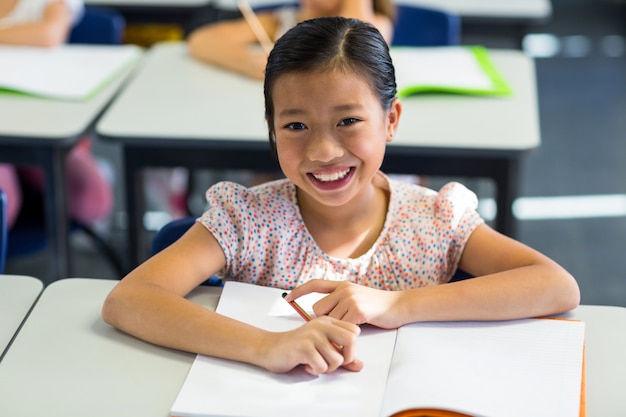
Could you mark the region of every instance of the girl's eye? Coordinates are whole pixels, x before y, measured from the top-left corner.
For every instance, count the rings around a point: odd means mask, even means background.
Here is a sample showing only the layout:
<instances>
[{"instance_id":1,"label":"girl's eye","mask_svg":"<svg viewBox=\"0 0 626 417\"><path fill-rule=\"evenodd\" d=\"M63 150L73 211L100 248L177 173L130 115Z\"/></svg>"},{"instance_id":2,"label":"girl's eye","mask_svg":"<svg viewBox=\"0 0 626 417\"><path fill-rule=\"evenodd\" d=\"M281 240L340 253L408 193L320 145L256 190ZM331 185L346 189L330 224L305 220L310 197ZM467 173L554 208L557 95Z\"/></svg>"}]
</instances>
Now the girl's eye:
<instances>
[{"instance_id":1,"label":"girl's eye","mask_svg":"<svg viewBox=\"0 0 626 417\"><path fill-rule=\"evenodd\" d=\"M290 123L285 126L288 129L295 130L299 130L306 129L306 127L303 123L297 122L292 122L294 123Z\"/></svg>"},{"instance_id":2,"label":"girl's eye","mask_svg":"<svg viewBox=\"0 0 626 417\"><path fill-rule=\"evenodd\" d=\"M356 123L360 120L359 119L351 117L352 118L347 118L342 120L339 122L339 126L348 126Z\"/></svg>"}]
</instances>

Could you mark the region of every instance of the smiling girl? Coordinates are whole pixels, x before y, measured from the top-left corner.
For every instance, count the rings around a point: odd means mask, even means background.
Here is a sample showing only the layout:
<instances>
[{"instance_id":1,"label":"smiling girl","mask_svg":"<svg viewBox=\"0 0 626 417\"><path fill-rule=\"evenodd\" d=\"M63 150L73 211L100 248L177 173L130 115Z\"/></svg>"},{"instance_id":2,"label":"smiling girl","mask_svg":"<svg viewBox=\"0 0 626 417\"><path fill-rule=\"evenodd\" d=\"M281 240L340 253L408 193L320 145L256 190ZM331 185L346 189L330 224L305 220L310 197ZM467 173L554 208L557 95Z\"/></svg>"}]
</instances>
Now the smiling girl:
<instances>
[{"instance_id":1,"label":"smiling girl","mask_svg":"<svg viewBox=\"0 0 626 417\"><path fill-rule=\"evenodd\" d=\"M365 323L393 329L410 322L441 320L500 320L556 314L573 308L580 302L578 284L563 268L538 252L489 228L478 215L476 195L458 183L447 184L438 192L420 186L392 180L380 171L387 143L391 141L400 121L402 106L396 95L394 69L385 40L374 26L351 18L329 17L304 21L279 39L269 57L265 79L266 116L271 146L287 178L250 188L227 182L215 184L206 194L211 207L183 237L127 275L109 295L103 309L104 321L148 341L174 348L255 364L275 372L286 372L301 364L312 374L329 373L341 366L357 372L364 365L354 357L359 325ZM226 279L292 290L288 302L311 291L328 294L313 306L318 317L294 331L271 333L225 317L187 301L184 296L214 273ZM459 268L476 277L458 282L448 282ZM344 346L339 352L332 344Z\"/></svg>"}]
</instances>

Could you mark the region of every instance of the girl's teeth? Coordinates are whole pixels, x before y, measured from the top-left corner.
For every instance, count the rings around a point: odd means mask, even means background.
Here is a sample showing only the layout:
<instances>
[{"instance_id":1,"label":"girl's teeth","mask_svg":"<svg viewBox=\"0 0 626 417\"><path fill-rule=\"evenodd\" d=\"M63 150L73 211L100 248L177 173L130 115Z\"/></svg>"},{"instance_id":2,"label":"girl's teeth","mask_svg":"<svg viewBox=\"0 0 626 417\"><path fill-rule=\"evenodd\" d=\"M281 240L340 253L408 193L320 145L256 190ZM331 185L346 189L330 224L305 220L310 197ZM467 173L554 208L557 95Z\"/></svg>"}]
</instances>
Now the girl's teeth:
<instances>
[{"instance_id":1,"label":"girl's teeth","mask_svg":"<svg viewBox=\"0 0 626 417\"><path fill-rule=\"evenodd\" d=\"M325 182L335 181L344 178L349 172L349 168L348 170L341 172L337 172L330 174L313 174L313 175L316 179L320 181Z\"/></svg>"}]
</instances>

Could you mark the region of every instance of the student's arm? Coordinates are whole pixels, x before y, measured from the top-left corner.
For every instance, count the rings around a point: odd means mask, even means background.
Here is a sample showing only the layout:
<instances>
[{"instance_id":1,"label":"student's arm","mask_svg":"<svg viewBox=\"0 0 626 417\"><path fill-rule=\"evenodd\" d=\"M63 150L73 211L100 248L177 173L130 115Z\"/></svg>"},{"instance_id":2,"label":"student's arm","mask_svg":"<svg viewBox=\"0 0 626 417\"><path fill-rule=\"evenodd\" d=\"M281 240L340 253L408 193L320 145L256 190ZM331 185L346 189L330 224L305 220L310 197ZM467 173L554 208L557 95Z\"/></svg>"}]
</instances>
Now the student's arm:
<instances>
[{"instance_id":1,"label":"student's arm","mask_svg":"<svg viewBox=\"0 0 626 417\"><path fill-rule=\"evenodd\" d=\"M487 320L501 320L536 317L560 313L576 308L580 301L579 287L573 277L558 264L536 251L495 231L488 226L483 224L474 231L467 244L460 263L460 268L476 277L448 284L430 286L403 291L383 291L344 282L313 280L293 290L286 300L291 300L309 292L321 292L330 294L314 305L316 315L325 314L357 324L368 323L385 328L395 328L408 323L424 321Z\"/></svg>"},{"instance_id":2,"label":"student's arm","mask_svg":"<svg viewBox=\"0 0 626 417\"><path fill-rule=\"evenodd\" d=\"M255 34L244 19L237 19L207 25L197 28L190 34L187 41L190 55L196 59L219 66L252 78L263 79L265 67L267 62L267 55L260 46ZM260 13L256 15L271 38L275 32L275 19L271 13Z\"/></svg>"},{"instance_id":3,"label":"student's arm","mask_svg":"<svg viewBox=\"0 0 626 417\"><path fill-rule=\"evenodd\" d=\"M141 265L120 281L105 300L102 312L104 321L117 328L149 342L176 349L255 364L275 372L285 372L302 363L307 371L313 374L330 372L342 365L351 370L359 371L363 364L355 360L354 349L359 330L357 326L328 317L323 320L316 319L293 331L287 332L268 332L226 317L186 300L184 296L225 264L225 257L215 238L202 225L196 224L176 242ZM331 341L344 347L340 354L332 345Z\"/></svg>"},{"instance_id":4,"label":"student's arm","mask_svg":"<svg viewBox=\"0 0 626 417\"><path fill-rule=\"evenodd\" d=\"M389 17L375 12L373 5L373 0L343 0L341 7L340 16L354 18L370 23L376 27L387 42L387 43L391 43L393 32L393 23Z\"/></svg>"},{"instance_id":5,"label":"student's arm","mask_svg":"<svg viewBox=\"0 0 626 417\"><path fill-rule=\"evenodd\" d=\"M72 25L72 17L70 9L63 0L58 0L49 4L45 10L42 19L37 22L20 24L3 28L0 28L0 44L50 47L62 44L66 41Z\"/></svg>"}]
</instances>

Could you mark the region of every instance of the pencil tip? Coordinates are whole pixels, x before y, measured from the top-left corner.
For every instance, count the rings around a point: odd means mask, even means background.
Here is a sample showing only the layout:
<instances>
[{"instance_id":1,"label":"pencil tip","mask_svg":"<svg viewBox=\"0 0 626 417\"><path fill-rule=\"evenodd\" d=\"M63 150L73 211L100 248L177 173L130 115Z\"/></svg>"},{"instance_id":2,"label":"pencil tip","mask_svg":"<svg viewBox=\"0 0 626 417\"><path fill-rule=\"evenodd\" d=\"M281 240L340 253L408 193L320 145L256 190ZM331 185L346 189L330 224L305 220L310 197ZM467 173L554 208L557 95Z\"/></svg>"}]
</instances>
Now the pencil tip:
<instances>
[{"instance_id":1,"label":"pencil tip","mask_svg":"<svg viewBox=\"0 0 626 417\"><path fill-rule=\"evenodd\" d=\"M284 298L287 296L287 292L283 292L282 295L283 299Z\"/></svg>"}]
</instances>

